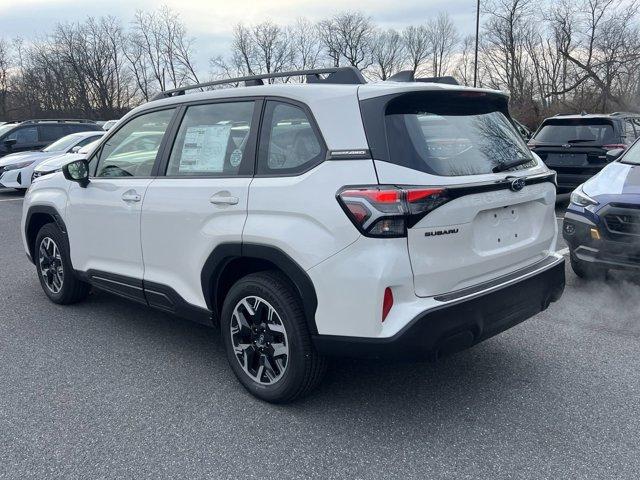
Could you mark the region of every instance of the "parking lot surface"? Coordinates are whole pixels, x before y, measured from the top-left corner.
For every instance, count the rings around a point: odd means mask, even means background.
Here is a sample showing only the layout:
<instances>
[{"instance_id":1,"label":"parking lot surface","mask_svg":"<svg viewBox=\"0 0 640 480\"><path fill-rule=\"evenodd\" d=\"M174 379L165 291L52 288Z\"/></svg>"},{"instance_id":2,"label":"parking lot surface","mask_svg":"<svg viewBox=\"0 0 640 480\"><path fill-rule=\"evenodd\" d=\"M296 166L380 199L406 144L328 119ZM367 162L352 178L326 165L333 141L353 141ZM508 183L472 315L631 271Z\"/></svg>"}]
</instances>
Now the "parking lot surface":
<instances>
[{"instance_id":1,"label":"parking lot surface","mask_svg":"<svg viewBox=\"0 0 640 480\"><path fill-rule=\"evenodd\" d=\"M540 315L480 345L436 363L405 364L349 360L333 361L324 383L311 397L290 406L274 406L258 401L246 393L230 372L216 330L184 321L98 291L86 302L68 307L55 306L42 294L34 268L24 256L19 231L22 198L11 190L0 191L0 478L435 478L640 478L640 281L631 276L616 274L606 282L586 283L567 270L567 287L562 299Z\"/></svg>"}]
</instances>

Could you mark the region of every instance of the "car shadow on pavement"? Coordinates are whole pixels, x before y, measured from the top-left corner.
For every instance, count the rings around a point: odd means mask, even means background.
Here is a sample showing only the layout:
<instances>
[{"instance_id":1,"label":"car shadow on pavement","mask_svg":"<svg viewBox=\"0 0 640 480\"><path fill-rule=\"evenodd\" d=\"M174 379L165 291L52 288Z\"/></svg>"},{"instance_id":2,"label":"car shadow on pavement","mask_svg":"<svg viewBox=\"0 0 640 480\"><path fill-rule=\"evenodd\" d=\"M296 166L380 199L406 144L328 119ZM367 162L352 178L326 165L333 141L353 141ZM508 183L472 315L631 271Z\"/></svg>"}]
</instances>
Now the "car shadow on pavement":
<instances>
[{"instance_id":1,"label":"car shadow on pavement","mask_svg":"<svg viewBox=\"0 0 640 480\"><path fill-rule=\"evenodd\" d=\"M523 351L506 339L498 337L434 363L391 362L376 360L330 359L327 375L320 387L306 398L285 406L270 406L276 414L287 414L287 410L298 415L322 416L328 409L349 410L340 415L353 415L353 408L358 409L359 418L366 414L372 420L383 411L389 414L401 407L408 423L411 415L423 416L426 409L446 417L451 412L472 407L483 398L490 404L507 400L504 393L507 389L515 395L520 388L534 388L531 384L543 379L544 359ZM109 325L104 327L110 330L123 330L116 337L126 336L127 340L138 344L154 357L148 364L182 356L180 363L196 369L200 375L204 372L203 382L211 381L211 389L224 382L226 390L248 405L259 405L263 402L249 396L235 379L228 365L218 329L201 325L119 299L103 292L95 292L82 309L100 315L103 323L106 312Z\"/></svg>"},{"instance_id":2,"label":"car shadow on pavement","mask_svg":"<svg viewBox=\"0 0 640 480\"><path fill-rule=\"evenodd\" d=\"M6 188L0 187L0 199L11 198L20 198L24 197L25 192L9 188Z\"/></svg>"}]
</instances>

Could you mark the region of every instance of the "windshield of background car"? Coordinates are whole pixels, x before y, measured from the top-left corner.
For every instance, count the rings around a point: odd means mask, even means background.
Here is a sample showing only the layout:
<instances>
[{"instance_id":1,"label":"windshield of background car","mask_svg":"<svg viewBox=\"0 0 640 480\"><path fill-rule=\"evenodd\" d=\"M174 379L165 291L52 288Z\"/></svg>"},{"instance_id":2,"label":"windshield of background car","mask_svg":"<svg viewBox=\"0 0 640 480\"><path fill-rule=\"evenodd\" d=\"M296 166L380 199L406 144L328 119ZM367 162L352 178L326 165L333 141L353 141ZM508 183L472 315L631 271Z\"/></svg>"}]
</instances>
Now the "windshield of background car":
<instances>
[{"instance_id":1,"label":"windshield of background car","mask_svg":"<svg viewBox=\"0 0 640 480\"><path fill-rule=\"evenodd\" d=\"M385 119L390 161L409 168L440 176L454 176L488 174L498 165L524 159L532 161L518 168L528 168L534 160L530 151L506 114L506 103L497 100L496 96L473 92L462 94L457 92L430 94L420 92L399 97L390 102L386 111Z\"/></svg>"},{"instance_id":2,"label":"windshield of background car","mask_svg":"<svg viewBox=\"0 0 640 480\"><path fill-rule=\"evenodd\" d=\"M556 120L545 123L532 139L534 143L560 145L568 144L589 146L596 145L612 144L617 143L615 137L613 125L611 122L604 119L577 119L575 120Z\"/></svg>"},{"instance_id":3,"label":"windshield of background car","mask_svg":"<svg viewBox=\"0 0 640 480\"><path fill-rule=\"evenodd\" d=\"M6 133L13 129L17 125L13 124L6 124L8 125L4 125L0 126L0 137L1 137Z\"/></svg>"},{"instance_id":4,"label":"windshield of background car","mask_svg":"<svg viewBox=\"0 0 640 480\"><path fill-rule=\"evenodd\" d=\"M79 139L76 135L70 135L63 137L56 141L51 144L42 150L45 152L63 152L67 150L77 143Z\"/></svg>"}]
</instances>

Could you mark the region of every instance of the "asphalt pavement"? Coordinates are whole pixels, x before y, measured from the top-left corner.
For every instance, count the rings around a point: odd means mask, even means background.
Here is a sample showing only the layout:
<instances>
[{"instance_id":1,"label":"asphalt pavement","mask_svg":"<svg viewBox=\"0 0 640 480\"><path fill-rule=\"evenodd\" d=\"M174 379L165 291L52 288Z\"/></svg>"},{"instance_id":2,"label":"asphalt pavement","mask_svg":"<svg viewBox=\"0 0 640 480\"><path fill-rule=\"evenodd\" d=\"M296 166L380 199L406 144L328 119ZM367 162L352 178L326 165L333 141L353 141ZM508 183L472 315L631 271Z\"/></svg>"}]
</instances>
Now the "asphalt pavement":
<instances>
[{"instance_id":1,"label":"asphalt pavement","mask_svg":"<svg viewBox=\"0 0 640 480\"><path fill-rule=\"evenodd\" d=\"M33 266L26 259L20 241L21 196L11 191L0 191L0 478L20 479L177 478L439 478L461 479L544 478L637 479L640 471L640 281L632 276L616 274L606 282L586 283L567 270L567 288L562 299L536 317L473 348L433 364L343 360L332 362L324 383L311 397L289 406L274 406L257 401L245 392L230 372L216 331L95 291L85 303L66 307L54 305L42 293Z\"/></svg>"}]
</instances>

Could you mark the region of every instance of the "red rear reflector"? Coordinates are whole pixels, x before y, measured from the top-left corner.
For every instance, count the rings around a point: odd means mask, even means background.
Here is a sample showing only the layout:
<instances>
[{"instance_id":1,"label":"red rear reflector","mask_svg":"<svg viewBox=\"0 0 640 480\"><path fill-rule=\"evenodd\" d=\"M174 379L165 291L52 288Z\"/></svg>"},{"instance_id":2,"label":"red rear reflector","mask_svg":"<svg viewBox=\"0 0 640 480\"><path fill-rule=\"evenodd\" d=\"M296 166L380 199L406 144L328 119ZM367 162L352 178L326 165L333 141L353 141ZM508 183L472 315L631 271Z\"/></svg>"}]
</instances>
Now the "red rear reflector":
<instances>
[{"instance_id":1,"label":"red rear reflector","mask_svg":"<svg viewBox=\"0 0 640 480\"><path fill-rule=\"evenodd\" d=\"M393 305L394 300L393 295L391 288L387 287L384 293L383 303L382 316L382 322L385 321Z\"/></svg>"},{"instance_id":2,"label":"red rear reflector","mask_svg":"<svg viewBox=\"0 0 640 480\"><path fill-rule=\"evenodd\" d=\"M622 149L626 149L627 147L627 145L623 144L609 144L607 145L603 145L603 149L607 150Z\"/></svg>"}]
</instances>

